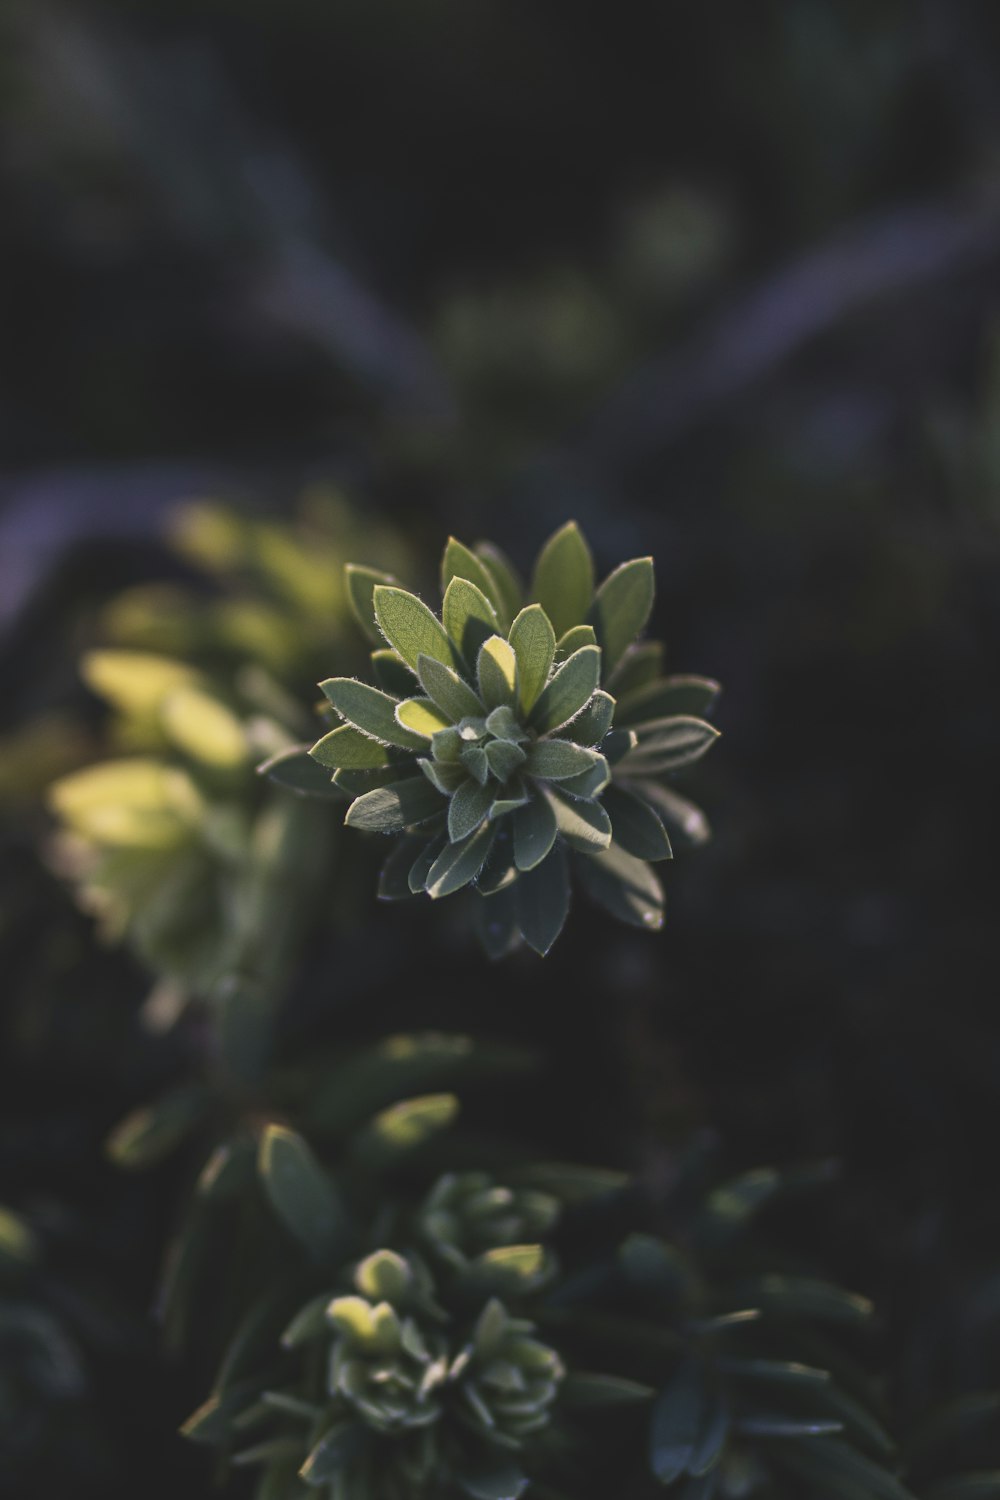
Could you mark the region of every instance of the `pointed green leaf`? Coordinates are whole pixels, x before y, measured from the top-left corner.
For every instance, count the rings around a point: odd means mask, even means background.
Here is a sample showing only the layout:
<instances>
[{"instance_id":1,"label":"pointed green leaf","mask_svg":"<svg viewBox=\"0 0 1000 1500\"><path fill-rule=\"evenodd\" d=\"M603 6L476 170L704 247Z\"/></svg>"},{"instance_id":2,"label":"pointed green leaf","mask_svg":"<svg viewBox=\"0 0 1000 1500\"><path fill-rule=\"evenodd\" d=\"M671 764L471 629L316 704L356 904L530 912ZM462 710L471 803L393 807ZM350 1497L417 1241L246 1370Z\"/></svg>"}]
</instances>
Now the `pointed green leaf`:
<instances>
[{"instance_id":1,"label":"pointed green leaf","mask_svg":"<svg viewBox=\"0 0 1000 1500\"><path fill-rule=\"evenodd\" d=\"M532 597L543 607L558 637L586 620L594 594L594 567L589 548L576 523L572 520L552 535L544 545L536 561L532 582Z\"/></svg>"},{"instance_id":2,"label":"pointed green leaf","mask_svg":"<svg viewBox=\"0 0 1000 1500\"><path fill-rule=\"evenodd\" d=\"M611 695L601 689L594 694L586 708L564 729L564 736L579 744L594 747L598 746L610 729L615 710L615 700Z\"/></svg>"},{"instance_id":3,"label":"pointed green leaf","mask_svg":"<svg viewBox=\"0 0 1000 1500\"><path fill-rule=\"evenodd\" d=\"M417 664L418 677L425 693L443 713L449 723L456 724L465 717L482 715L484 707L472 689L455 671L432 658L421 655Z\"/></svg>"},{"instance_id":4,"label":"pointed green leaf","mask_svg":"<svg viewBox=\"0 0 1000 1500\"><path fill-rule=\"evenodd\" d=\"M523 605L524 589L520 578L507 557L500 549L490 542L476 543L474 550L493 580L495 591L491 597L500 596L504 609L498 611L504 630L508 628Z\"/></svg>"},{"instance_id":5,"label":"pointed green leaf","mask_svg":"<svg viewBox=\"0 0 1000 1500\"><path fill-rule=\"evenodd\" d=\"M713 705L720 691L720 685L711 679L688 675L663 678L648 683L629 693L618 695L615 722L619 727L638 726L648 721L680 715L703 718Z\"/></svg>"},{"instance_id":6,"label":"pointed green leaf","mask_svg":"<svg viewBox=\"0 0 1000 1500\"><path fill-rule=\"evenodd\" d=\"M672 852L668 836L660 818L645 800L621 786L609 786L603 795L603 804L610 817L616 843L628 853L641 860L656 861L672 858Z\"/></svg>"},{"instance_id":7,"label":"pointed green leaf","mask_svg":"<svg viewBox=\"0 0 1000 1500\"><path fill-rule=\"evenodd\" d=\"M486 597L498 613L504 608L502 596L492 575L483 561L454 537L449 537L441 563L441 591L444 596L452 579L460 577L474 584Z\"/></svg>"},{"instance_id":8,"label":"pointed green leaf","mask_svg":"<svg viewBox=\"0 0 1000 1500\"><path fill-rule=\"evenodd\" d=\"M443 625L456 651L466 664L475 664L481 647L490 636L497 633L499 627L495 610L486 595L474 584L465 579L456 577L452 579L445 592L442 613Z\"/></svg>"},{"instance_id":9,"label":"pointed green leaf","mask_svg":"<svg viewBox=\"0 0 1000 1500\"><path fill-rule=\"evenodd\" d=\"M518 684L517 658L513 649L501 636L497 635L489 638L481 647L477 661L477 677L481 700L488 711L504 705L511 705L517 701Z\"/></svg>"},{"instance_id":10,"label":"pointed green leaf","mask_svg":"<svg viewBox=\"0 0 1000 1500\"><path fill-rule=\"evenodd\" d=\"M663 923L663 890L657 876L647 864L613 845L597 855L580 858L578 866L581 881L590 896L618 919L629 924L657 931Z\"/></svg>"},{"instance_id":11,"label":"pointed green leaf","mask_svg":"<svg viewBox=\"0 0 1000 1500\"><path fill-rule=\"evenodd\" d=\"M388 763L389 755L384 746L350 725L343 725L322 737L309 751L310 756L321 765L333 769L343 769L361 770L379 767Z\"/></svg>"},{"instance_id":12,"label":"pointed green leaf","mask_svg":"<svg viewBox=\"0 0 1000 1500\"><path fill-rule=\"evenodd\" d=\"M597 647L588 646L577 651L559 667L538 698L530 714L530 722L539 734L548 734L560 728L574 718L586 707L598 686L601 666L601 650Z\"/></svg>"},{"instance_id":13,"label":"pointed green leaf","mask_svg":"<svg viewBox=\"0 0 1000 1500\"><path fill-rule=\"evenodd\" d=\"M651 613L654 595L654 573L652 557L633 559L619 566L604 581L599 588L588 618L594 626L598 641L604 653L604 671L609 677L628 648L645 627Z\"/></svg>"},{"instance_id":14,"label":"pointed green leaf","mask_svg":"<svg viewBox=\"0 0 1000 1500\"><path fill-rule=\"evenodd\" d=\"M397 582L389 575L368 567L348 563L344 570L346 590L351 607L364 633L372 644L380 647L383 639L377 623L373 594L377 586L394 586Z\"/></svg>"},{"instance_id":15,"label":"pointed green leaf","mask_svg":"<svg viewBox=\"0 0 1000 1500\"><path fill-rule=\"evenodd\" d=\"M349 826L373 832L392 833L425 821L444 810L444 800L423 776L419 775L378 788L358 798L348 810L345 822Z\"/></svg>"},{"instance_id":16,"label":"pointed green leaf","mask_svg":"<svg viewBox=\"0 0 1000 1500\"><path fill-rule=\"evenodd\" d=\"M422 739L402 727L397 721L395 713L397 702L393 697L355 679L345 678L326 679L319 684L325 696L341 716L361 732L384 743L407 749L422 748Z\"/></svg>"},{"instance_id":17,"label":"pointed green leaf","mask_svg":"<svg viewBox=\"0 0 1000 1500\"><path fill-rule=\"evenodd\" d=\"M457 789L451 799L448 810L448 834L452 842L463 840L486 818L493 800L493 793L489 788L480 785L474 780L470 779Z\"/></svg>"},{"instance_id":18,"label":"pointed green leaf","mask_svg":"<svg viewBox=\"0 0 1000 1500\"><path fill-rule=\"evenodd\" d=\"M531 871L547 857L554 844L557 834L556 818L550 803L542 795L534 795L528 802L513 813L514 855L517 869L521 871Z\"/></svg>"},{"instance_id":19,"label":"pointed green leaf","mask_svg":"<svg viewBox=\"0 0 1000 1500\"><path fill-rule=\"evenodd\" d=\"M334 785L328 769L323 768L310 754L308 745L295 745L279 752L257 766L257 774L261 775L286 790L300 795L311 796L333 800L343 800L343 794L340 788Z\"/></svg>"},{"instance_id":20,"label":"pointed green leaf","mask_svg":"<svg viewBox=\"0 0 1000 1500\"><path fill-rule=\"evenodd\" d=\"M596 801L570 799L561 795L558 788L546 789L546 796L555 818L558 832L571 847L590 854L610 847L612 836L611 821L604 807Z\"/></svg>"},{"instance_id":21,"label":"pointed green leaf","mask_svg":"<svg viewBox=\"0 0 1000 1500\"><path fill-rule=\"evenodd\" d=\"M529 748L525 770L530 775L552 780L563 780L592 771L603 759L596 752L568 740L556 738L538 740Z\"/></svg>"},{"instance_id":22,"label":"pointed green leaf","mask_svg":"<svg viewBox=\"0 0 1000 1500\"><path fill-rule=\"evenodd\" d=\"M489 852L495 830L493 825L487 823L458 843L449 843L443 849L429 872L425 889L433 900L449 895L468 884L477 877Z\"/></svg>"},{"instance_id":23,"label":"pointed green leaf","mask_svg":"<svg viewBox=\"0 0 1000 1500\"><path fill-rule=\"evenodd\" d=\"M719 737L719 731L705 721L690 716L676 716L644 723L633 730L638 742L621 760L622 773L631 776L650 776L676 770L701 758Z\"/></svg>"},{"instance_id":24,"label":"pointed green leaf","mask_svg":"<svg viewBox=\"0 0 1000 1500\"><path fill-rule=\"evenodd\" d=\"M512 624L508 638L517 658L520 689L521 711L526 713L532 709L548 680L555 652L555 635L550 621L540 606L534 603L522 610Z\"/></svg>"},{"instance_id":25,"label":"pointed green leaf","mask_svg":"<svg viewBox=\"0 0 1000 1500\"><path fill-rule=\"evenodd\" d=\"M538 953L543 956L549 951L562 930L569 911L569 879L564 852L557 843L544 861L533 869L521 874L513 886L518 922L526 942Z\"/></svg>"},{"instance_id":26,"label":"pointed green leaf","mask_svg":"<svg viewBox=\"0 0 1000 1500\"><path fill-rule=\"evenodd\" d=\"M268 1126L261 1140L258 1162L261 1179L272 1208L290 1233L318 1260L328 1259L334 1252L344 1233L344 1217L337 1193L307 1144L298 1134L283 1126L273 1124Z\"/></svg>"},{"instance_id":27,"label":"pointed green leaf","mask_svg":"<svg viewBox=\"0 0 1000 1500\"><path fill-rule=\"evenodd\" d=\"M415 671L421 653L434 658L448 665L454 665L454 653L445 628L427 606L415 596L401 589L378 585L373 592L376 618L385 639L406 665Z\"/></svg>"}]
</instances>

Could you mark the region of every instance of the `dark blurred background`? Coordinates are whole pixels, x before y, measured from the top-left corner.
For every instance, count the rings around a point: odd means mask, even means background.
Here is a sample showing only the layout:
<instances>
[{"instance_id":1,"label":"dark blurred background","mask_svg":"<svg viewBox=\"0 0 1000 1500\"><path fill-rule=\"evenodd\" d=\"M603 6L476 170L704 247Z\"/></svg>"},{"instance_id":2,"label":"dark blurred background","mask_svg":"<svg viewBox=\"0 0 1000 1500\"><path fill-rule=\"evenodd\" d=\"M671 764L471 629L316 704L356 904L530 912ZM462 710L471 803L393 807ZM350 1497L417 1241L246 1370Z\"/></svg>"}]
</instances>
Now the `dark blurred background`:
<instances>
[{"instance_id":1,"label":"dark blurred background","mask_svg":"<svg viewBox=\"0 0 1000 1500\"><path fill-rule=\"evenodd\" d=\"M1000 1036L996 994L1000 595L1000 9L984 0L720 0L710 5L408 0L145 0L144 5L5 0L0 28L0 732L81 699L74 662L100 604L124 584L170 574L159 531L173 501L203 494L282 514L306 484L328 480L406 531L430 568L444 534L492 535L522 564L568 515L582 522L603 568L640 551L658 559L657 624L675 668L722 679L721 744L689 784L710 813L715 839L668 869L668 925L656 940L580 916L546 965L491 971L448 925L373 906L358 939L419 956L443 1020L477 1002L492 1029L543 1030L563 1092L557 1144L661 1173L690 1131L710 1132L729 1167L837 1156L843 1174L796 1232L822 1249L832 1270L879 1299L903 1418L944 1394L1000 1378L1000 1203L995 1184ZM0 1166L13 1183L77 1199L83 1254L132 1281L136 1301L152 1282L156 1203L99 1164L102 1131L171 1064L137 1035L130 1007L143 986L125 959L80 954L87 928L39 867L21 828L5 844L3 945L18 1047L15 1121ZM132 1444L170 1454L164 1485L186 1471L168 1436L178 1410L153 1413L132 1393Z\"/></svg>"}]
</instances>

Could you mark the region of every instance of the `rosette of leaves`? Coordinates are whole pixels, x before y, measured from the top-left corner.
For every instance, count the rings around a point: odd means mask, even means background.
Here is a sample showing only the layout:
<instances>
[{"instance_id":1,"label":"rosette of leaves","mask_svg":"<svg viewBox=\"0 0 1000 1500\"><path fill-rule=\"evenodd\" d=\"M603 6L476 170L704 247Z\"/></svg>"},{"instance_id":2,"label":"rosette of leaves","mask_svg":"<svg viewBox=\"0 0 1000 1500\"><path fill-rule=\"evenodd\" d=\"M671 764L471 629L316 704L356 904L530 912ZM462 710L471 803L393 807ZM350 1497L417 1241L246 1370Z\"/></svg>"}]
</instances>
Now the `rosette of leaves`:
<instances>
[{"instance_id":1,"label":"rosette of leaves","mask_svg":"<svg viewBox=\"0 0 1000 1500\"><path fill-rule=\"evenodd\" d=\"M307 1359L317 1341L327 1350L322 1365L326 1381L317 1392L317 1421L308 1437L312 1447L297 1473L310 1486L337 1480L345 1494L395 1497L517 1495L527 1486L518 1458L534 1436L548 1425L564 1373L558 1353L536 1337L532 1321L512 1315L497 1297L488 1298L477 1310L456 1317L437 1304L435 1285L420 1262L383 1248L364 1259L353 1272L353 1292L330 1299L319 1319L315 1305L307 1306L285 1332L286 1347L301 1346Z\"/></svg>"},{"instance_id":2,"label":"rosette of leaves","mask_svg":"<svg viewBox=\"0 0 1000 1500\"><path fill-rule=\"evenodd\" d=\"M639 639L649 619L654 595L653 560L641 557L618 566L596 589L592 554L572 521L544 544L527 592L504 557L489 543L472 550L451 538L442 561L443 604L440 617L387 576L366 568L348 568L348 581L358 614L376 647L371 658L378 687L340 676L320 684L337 723L309 752L352 799L345 821L355 828L401 836L383 870L379 893L389 900L425 892L436 899L473 886L481 897L480 934L494 957L525 941L542 955L550 949L568 916L571 867L590 896L624 921L654 930L662 924L663 888L652 864L672 856L668 824L700 839L706 831L702 815L667 783L668 776L702 757L718 734L704 718L718 685L703 678L662 676L662 647Z\"/></svg>"},{"instance_id":3,"label":"rosette of leaves","mask_svg":"<svg viewBox=\"0 0 1000 1500\"><path fill-rule=\"evenodd\" d=\"M559 1353L536 1332L529 1310L537 1303L552 1267L544 1243L513 1243L512 1235L556 1224L558 1203L554 1195L504 1186L484 1173L449 1175L436 1181L418 1206L382 1204L366 1230L363 1207L370 1183L357 1195L350 1174L328 1175L304 1139L284 1126L273 1126L262 1136L258 1158L259 1181L275 1218L313 1267L308 1275L286 1246L282 1268L260 1278L261 1296L235 1333L213 1396L185 1426L188 1436L226 1450L233 1465L261 1467L260 1495L305 1494L318 1487L359 1500L502 1500L522 1494L540 1435L548 1429L565 1372ZM334 1272L326 1289L301 1297L346 1250L392 1225L402 1244L424 1242L427 1249L373 1249ZM474 1244L454 1226L480 1210ZM380 1128L399 1133L399 1106ZM455 1237L465 1240L469 1254L455 1253ZM396 1138L393 1156L413 1148ZM450 1222L439 1221L446 1204Z\"/></svg>"}]
</instances>

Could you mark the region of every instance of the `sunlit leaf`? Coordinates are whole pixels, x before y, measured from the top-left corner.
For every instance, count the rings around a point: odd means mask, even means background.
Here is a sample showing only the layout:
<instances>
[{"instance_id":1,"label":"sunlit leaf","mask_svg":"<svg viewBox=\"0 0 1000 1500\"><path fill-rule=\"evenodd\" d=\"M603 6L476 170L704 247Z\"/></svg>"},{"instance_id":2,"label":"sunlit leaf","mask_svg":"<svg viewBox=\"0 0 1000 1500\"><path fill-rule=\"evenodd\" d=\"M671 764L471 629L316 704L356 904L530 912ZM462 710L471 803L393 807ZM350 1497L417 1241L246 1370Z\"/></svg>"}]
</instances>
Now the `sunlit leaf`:
<instances>
[{"instance_id":1,"label":"sunlit leaf","mask_svg":"<svg viewBox=\"0 0 1000 1500\"><path fill-rule=\"evenodd\" d=\"M495 610L486 595L475 584L457 576L451 580L445 593L442 610L443 625L455 649L470 667L476 663L481 648L487 639L498 632L499 624Z\"/></svg>"},{"instance_id":2,"label":"sunlit leaf","mask_svg":"<svg viewBox=\"0 0 1000 1500\"><path fill-rule=\"evenodd\" d=\"M500 635L489 638L481 647L477 661L477 680L481 699L486 709L493 710L503 705L509 705L517 702L518 684L518 673L517 660L514 650Z\"/></svg>"},{"instance_id":3,"label":"sunlit leaf","mask_svg":"<svg viewBox=\"0 0 1000 1500\"><path fill-rule=\"evenodd\" d=\"M548 680L555 652L555 634L547 616L539 605L533 604L522 610L512 624L508 639L516 655L518 667L520 704L523 712L528 713L536 703Z\"/></svg>"},{"instance_id":4,"label":"sunlit leaf","mask_svg":"<svg viewBox=\"0 0 1000 1500\"><path fill-rule=\"evenodd\" d=\"M501 592L493 575L483 561L454 537L449 537L442 557L441 570L441 591L444 596L452 579L460 577L474 584L490 602L499 615L504 606Z\"/></svg>"},{"instance_id":5,"label":"sunlit leaf","mask_svg":"<svg viewBox=\"0 0 1000 1500\"><path fill-rule=\"evenodd\" d=\"M594 591L594 567L589 548L576 523L571 520L552 535L544 545L536 561L531 588L532 596L546 612L558 637L584 621L590 608Z\"/></svg>"},{"instance_id":6,"label":"sunlit leaf","mask_svg":"<svg viewBox=\"0 0 1000 1500\"><path fill-rule=\"evenodd\" d=\"M343 725L323 736L308 752L320 765L333 769L363 770L384 766L389 759L386 747L351 725Z\"/></svg>"},{"instance_id":7,"label":"sunlit leaf","mask_svg":"<svg viewBox=\"0 0 1000 1500\"><path fill-rule=\"evenodd\" d=\"M421 654L432 657L448 665L455 665L455 655L446 629L426 605L415 596L401 589L380 585L374 589L374 609L379 628L390 646L414 672Z\"/></svg>"}]
</instances>

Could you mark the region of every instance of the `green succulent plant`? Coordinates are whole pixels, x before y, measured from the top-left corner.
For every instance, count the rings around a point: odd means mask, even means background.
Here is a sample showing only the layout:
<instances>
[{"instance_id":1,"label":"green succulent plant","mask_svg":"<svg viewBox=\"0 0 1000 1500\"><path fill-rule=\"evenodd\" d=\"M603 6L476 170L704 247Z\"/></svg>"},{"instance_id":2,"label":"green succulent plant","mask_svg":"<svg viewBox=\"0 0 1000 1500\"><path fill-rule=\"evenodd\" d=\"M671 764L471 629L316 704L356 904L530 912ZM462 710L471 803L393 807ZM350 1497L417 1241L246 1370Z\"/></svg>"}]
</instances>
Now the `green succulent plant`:
<instances>
[{"instance_id":1,"label":"green succulent plant","mask_svg":"<svg viewBox=\"0 0 1000 1500\"><path fill-rule=\"evenodd\" d=\"M370 1233L391 1220L400 1243L427 1240L427 1252L379 1247L333 1272L329 1289L310 1295L279 1328L274 1311L302 1281L298 1262L285 1238L281 1263L262 1272L261 1297L235 1335L215 1396L186 1423L187 1436L228 1450L234 1466L255 1465L262 1471L258 1495L307 1493L315 1487L354 1500L515 1500L524 1490L538 1435L549 1426L566 1371L559 1353L538 1336L530 1314L552 1269L543 1244L512 1243L512 1234L554 1226L561 1207L553 1194L503 1185L485 1173L448 1174L437 1180L415 1208L382 1206ZM259 1177L274 1215L312 1260L314 1283L340 1246L359 1235L351 1176L328 1177L302 1136L274 1125L260 1142ZM455 1225L474 1217L481 1210L469 1256L454 1250Z\"/></svg>"},{"instance_id":2,"label":"green succulent plant","mask_svg":"<svg viewBox=\"0 0 1000 1500\"><path fill-rule=\"evenodd\" d=\"M350 801L345 822L358 829L401 836L383 869L378 893L390 900L425 892L436 899L473 886L481 898L479 932L492 957L525 942L544 955L560 933L569 911L571 867L590 896L624 921L655 930L663 921L663 888L651 864L672 857L668 826L698 840L708 834L702 814L666 782L672 773L701 758L718 735L705 718L719 686L704 677L663 677L661 644L639 640L651 614L654 592L653 562L644 557L621 564L597 588L589 546L572 521L549 538L535 564L529 591L497 548L485 543L471 550L452 537L441 561L443 600L440 618L386 574L348 566L350 598L373 644L372 665L379 687L341 676L320 683L335 724L308 752ZM264 769L304 789L312 784L301 753L287 752Z\"/></svg>"},{"instance_id":3,"label":"green succulent plant","mask_svg":"<svg viewBox=\"0 0 1000 1500\"><path fill-rule=\"evenodd\" d=\"M501 1475L504 1491L515 1495L525 1485L515 1458L532 1435L547 1425L565 1371L556 1352L535 1337L532 1321L512 1316L499 1299L491 1297L473 1317L456 1321L434 1303L431 1279L422 1266L387 1249L369 1255L354 1271L354 1293L332 1298L318 1328L308 1307L286 1331L285 1346L321 1342L329 1346L314 1444L298 1472L307 1484L338 1479L345 1494L400 1496L452 1493L476 1498Z\"/></svg>"}]
</instances>

